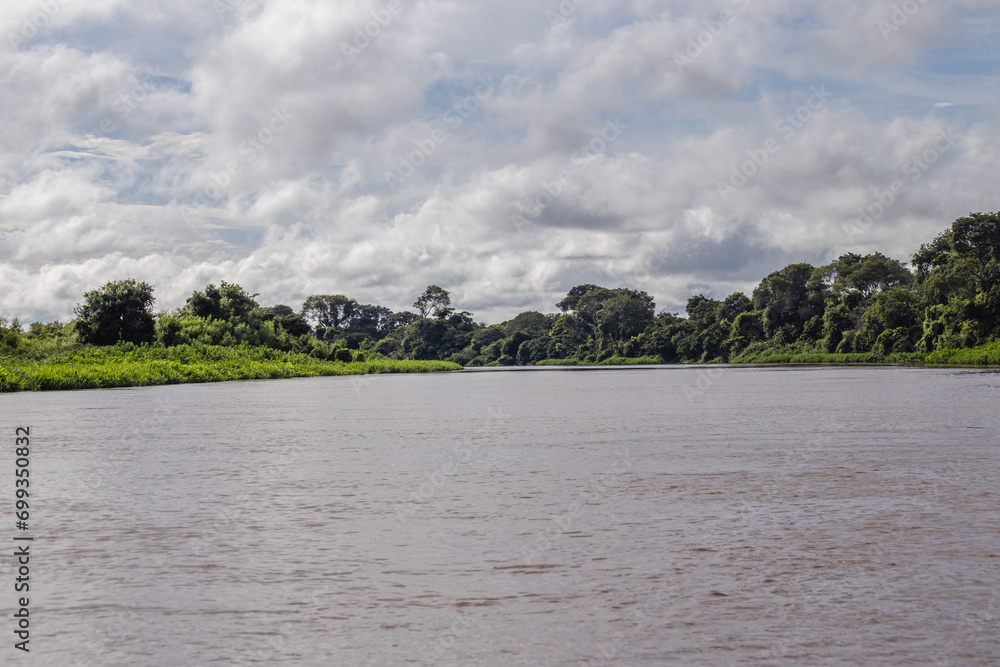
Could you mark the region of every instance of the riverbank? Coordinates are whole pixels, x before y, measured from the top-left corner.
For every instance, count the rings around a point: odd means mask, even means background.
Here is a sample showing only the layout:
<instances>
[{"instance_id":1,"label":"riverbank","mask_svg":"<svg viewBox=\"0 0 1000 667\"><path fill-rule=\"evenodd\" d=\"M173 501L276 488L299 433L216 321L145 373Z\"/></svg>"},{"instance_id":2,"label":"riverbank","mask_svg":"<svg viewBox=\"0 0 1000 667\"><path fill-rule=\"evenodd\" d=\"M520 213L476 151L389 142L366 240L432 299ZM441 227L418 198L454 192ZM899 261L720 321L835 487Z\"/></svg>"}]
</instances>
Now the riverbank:
<instances>
[{"instance_id":1,"label":"riverbank","mask_svg":"<svg viewBox=\"0 0 1000 667\"><path fill-rule=\"evenodd\" d=\"M863 353L786 353L741 355L727 363L738 364L802 364L825 365L923 365L1000 366L1000 342L995 342L987 345L973 348L940 350L933 353L896 353L885 356L873 352ZM627 365L658 365L668 363L656 357L647 356L634 358L613 357L597 362L575 359L548 359L536 362L533 366L604 366ZM720 363L716 360L708 363Z\"/></svg>"},{"instance_id":2,"label":"riverbank","mask_svg":"<svg viewBox=\"0 0 1000 667\"><path fill-rule=\"evenodd\" d=\"M136 346L126 344L117 346L84 348L39 359L10 357L0 360L0 392L90 389L241 380L384 373L421 373L460 370L461 366L449 362L435 361L404 361L379 358L340 362L327 361L304 355L256 347L229 347L200 345L158 346Z\"/></svg>"},{"instance_id":3,"label":"riverbank","mask_svg":"<svg viewBox=\"0 0 1000 667\"><path fill-rule=\"evenodd\" d=\"M874 353L835 354L827 353L775 354L736 357L731 363L742 364L834 364L838 365L849 364L913 364L979 366L1000 366L1000 341L973 348L939 350L930 354L920 353L897 353L884 356Z\"/></svg>"},{"instance_id":4,"label":"riverbank","mask_svg":"<svg viewBox=\"0 0 1000 667\"><path fill-rule=\"evenodd\" d=\"M584 360L574 359L547 359L536 362L534 366L604 366L627 365L658 365L664 363L659 358L650 356L631 358L614 356L599 362L589 362Z\"/></svg>"}]
</instances>

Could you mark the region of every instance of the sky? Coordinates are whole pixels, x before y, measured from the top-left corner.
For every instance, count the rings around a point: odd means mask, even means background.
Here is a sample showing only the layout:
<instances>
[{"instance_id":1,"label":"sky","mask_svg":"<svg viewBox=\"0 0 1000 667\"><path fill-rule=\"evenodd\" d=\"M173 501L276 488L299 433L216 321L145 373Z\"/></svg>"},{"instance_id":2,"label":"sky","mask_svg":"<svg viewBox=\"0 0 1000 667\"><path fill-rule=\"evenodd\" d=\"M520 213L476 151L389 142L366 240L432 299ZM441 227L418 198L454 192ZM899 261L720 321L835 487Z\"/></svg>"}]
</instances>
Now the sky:
<instances>
[{"instance_id":1,"label":"sky","mask_svg":"<svg viewBox=\"0 0 1000 667\"><path fill-rule=\"evenodd\" d=\"M154 285L157 311L171 311L209 283L239 283L263 305L299 306L311 294L339 294L402 311L431 283L451 291L452 305L489 324L527 310L550 312L572 286L585 283L645 290L662 310L678 311L694 293L721 298L737 290L749 293L765 275L795 261L822 265L847 252L881 252L904 261L961 215L998 210L1000 4L995 0L561 0L171 0L3 0L0 14L0 317L69 322L84 293L115 279L134 278Z\"/></svg>"}]
</instances>

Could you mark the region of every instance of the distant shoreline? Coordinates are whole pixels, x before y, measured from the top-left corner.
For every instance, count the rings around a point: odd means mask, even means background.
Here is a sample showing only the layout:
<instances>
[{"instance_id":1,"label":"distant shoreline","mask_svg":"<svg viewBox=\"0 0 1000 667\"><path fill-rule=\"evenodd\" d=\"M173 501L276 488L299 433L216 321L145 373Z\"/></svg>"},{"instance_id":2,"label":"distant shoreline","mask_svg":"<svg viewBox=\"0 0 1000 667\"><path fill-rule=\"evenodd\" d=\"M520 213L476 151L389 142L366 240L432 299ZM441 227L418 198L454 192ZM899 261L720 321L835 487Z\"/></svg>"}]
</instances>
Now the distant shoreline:
<instances>
[{"instance_id":1,"label":"distant shoreline","mask_svg":"<svg viewBox=\"0 0 1000 667\"><path fill-rule=\"evenodd\" d=\"M453 362L422 360L397 360L378 357L367 359L359 354L354 361L326 361L306 355L248 346L227 347L223 346L185 345L172 347L121 345L86 349L42 359L0 359L0 393L135 387L177 384L324 376L408 373L570 370L630 370L696 367L914 366L934 368L1000 368L1000 346L999 342L975 348L939 351L925 355L921 353L895 354L883 359L872 353L850 354L790 354L762 356L725 363L667 363L651 357L635 358L610 358L599 363L572 359L548 360L525 366L462 366Z\"/></svg>"},{"instance_id":2,"label":"distant shoreline","mask_svg":"<svg viewBox=\"0 0 1000 667\"><path fill-rule=\"evenodd\" d=\"M473 368L601 368L659 366L681 367L688 366L825 365L881 366L906 365L944 367L956 366L969 367L1000 367L1000 341L988 345L971 348L941 350L931 353L895 353L884 357L876 353L794 353L742 356L727 362L668 362L651 357L628 358L612 357L602 361L592 362L576 359L546 359L527 366L502 366L495 364L484 366L466 367L466 371Z\"/></svg>"}]
</instances>

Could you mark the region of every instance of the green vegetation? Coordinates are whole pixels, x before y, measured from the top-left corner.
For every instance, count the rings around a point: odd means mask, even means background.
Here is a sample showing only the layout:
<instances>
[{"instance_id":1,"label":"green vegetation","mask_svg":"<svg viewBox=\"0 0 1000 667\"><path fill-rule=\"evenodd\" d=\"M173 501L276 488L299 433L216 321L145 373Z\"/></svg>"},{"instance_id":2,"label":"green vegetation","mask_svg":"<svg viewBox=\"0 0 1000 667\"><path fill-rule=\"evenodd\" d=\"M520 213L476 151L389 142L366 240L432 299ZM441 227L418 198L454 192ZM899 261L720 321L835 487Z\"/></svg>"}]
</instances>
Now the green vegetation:
<instances>
[{"instance_id":1,"label":"green vegetation","mask_svg":"<svg viewBox=\"0 0 1000 667\"><path fill-rule=\"evenodd\" d=\"M414 311L394 312L380 305L362 304L340 293L308 296L298 312L285 304L263 307L239 285L223 282L193 293L181 309L153 314L154 287L134 280L114 281L85 294L72 323L32 323L26 331L20 322L0 320L0 384L3 390L95 387L351 373L433 371L469 366L602 365L673 363L914 363L998 365L1000 347L1000 213L977 213L958 220L912 256L912 273L904 263L877 252L866 256L848 252L825 266L795 263L766 276L749 296L738 292L719 300L700 294L688 298L685 315L657 311L652 297L643 291L586 284L574 286L558 304L558 315L528 311L500 324L475 323L470 312L454 309L448 291L432 284L413 302Z\"/></svg>"},{"instance_id":2,"label":"green vegetation","mask_svg":"<svg viewBox=\"0 0 1000 667\"><path fill-rule=\"evenodd\" d=\"M86 293L84 304L77 306L76 332L81 343L101 346L112 345L119 341L146 343L153 341L154 330L153 303L153 288L145 282L139 283L130 279L106 284L103 288Z\"/></svg>"},{"instance_id":3,"label":"green vegetation","mask_svg":"<svg viewBox=\"0 0 1000 667\"><path fill-rule=\"evenodd\" d=\"M145 283L127 280L109 283L84 295L85 302L75 309L78 318L70 323L32 323L26 332L20 322L0 320L0 391L98 388L232 380L374 373L431 372L461 369L459 364L439 360L387 358L373 349L359 350L359 343L376 341L397 326L420 321L378 306L363 306L346 297L317 295L298 314L285 304L262 308L241 286L224 282L193 293L178 311L152 316L153 288ZM318 320L315 330L306 317Z\"/></svg>"},{"instance_id":4,"label":"green vegetation","mask_svg":"<svg viewBox=\"0 0 1000 667\"><path fill-rule=\"evenodd\" d=\"M912 259L913 272L904 263L877 252L866 255L846 253L827 265L815 267L807 263L794 263L765 277L749 296L737 292L719 300L700 294L688 298L685 318L678 313L656 312L654 302L646 292L585 284L573 287L557 305L561 314L522 313L508 322L474 330L468 346L448 357L465 365L559 365L633 363L636 358L654 358L659 363L794 363L823 364L920 363L930 355L940 363L996 363L990 352L944 352L987 345L1000 338L1000 214L977 214L959 219L932 242L922 246Z\"/></svg>"},{"instance_id":5,"label":"green vegetation","mask_svg":"<svg viewBox=\"0 0 1000 667\"><path fill-rule=\"evenodd\" d=\"M884 361L883 357L874 353L802 353L798 354L761 354L743 355L732 360L732 363L776 364L789 363L814 364L872 364Z\"/></svg>"},{"instance_id":6,"label":"green vegetation","mask_svg":"<svg viewBox=\"0 0 1000 667\"><path fill-rule=\"evenodd\" d=\"M325 361L306 355L244 345L235 347L211 346L199 344L169 347L144 345L140 346L125 342L109 347L89 347L52 355L42 360L10 357L0 360L0 391L103 388L236 380L379 373L431 372L461 369L458 365L445 362L376 359L365 360L363 354L356 354L354 360L333 362Z\"/></svg>"},{"instance_id":7,"label":"green vegetation","mask_svg":"<svg viewBox=\"0 0 1000 667\"><path fill-rule=\"evenodd\" d=\"M941 364L987 366L1000 366L1000 340L987 345L972 348L960 349L946 349L936 351L926 356L926 364Z\"/></svg>"},{"instance_id":8,"label":"green vegetation","mask_svg":"<svg viewBox=\"0 0 1000 667\"><path fill-rule=\"evenodd\" d=\"M658 357L642 357L630 358L615 356L606 359L600 362L589 363L578 359L545 359L534 363L535 366L599 366L622 365L652 365L663 363Z\"/></svg>"}]
</instances>

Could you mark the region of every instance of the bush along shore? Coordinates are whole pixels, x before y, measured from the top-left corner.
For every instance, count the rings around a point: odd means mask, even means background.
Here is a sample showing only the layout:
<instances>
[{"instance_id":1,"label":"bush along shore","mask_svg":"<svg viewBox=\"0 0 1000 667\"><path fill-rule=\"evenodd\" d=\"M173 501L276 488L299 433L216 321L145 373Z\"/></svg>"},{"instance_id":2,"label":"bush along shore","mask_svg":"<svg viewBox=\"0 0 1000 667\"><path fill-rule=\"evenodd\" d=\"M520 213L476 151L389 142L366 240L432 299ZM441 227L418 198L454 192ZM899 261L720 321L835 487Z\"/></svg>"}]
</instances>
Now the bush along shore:
<instances>
[{"instance_id":1,"label":"bush along shore","mask_svg":"<svg viewBox=\"0 0 1000 667\"><path fill-rule=\"evenodd\" d=\"M195 344L170 347L120 343L114 346L81 348L41 358L11 357L0 359L0 391L61 390L125 387L241 380L383 373L409 373L459 370L461 366L449 362L366 358L364 353L355 353L350 361L329 361L302 354L244 345L232 347Z\"/></svg>"},{"instance_id":2,"label":"bush along shore","mask_svg":"<svg viewBox=\"0 0 1000 667\"><path fill-rule=\"evenodd\" d=\"M738 291L721 299L699 294L688 298L684 317L670 308L658 311L651 295L639 289L575 285L556 306L560 313L522 312L506 322L488 325L453 307L448 290L430 284L409 309L397 312L381 305L361 303L343 294L309 295L298 310L283 304L263 306L239 285L223 282L195 292L173 312L154 312L153 286L131 279L114 281L85 294L69 324L33 322L29 327L0 317L0 360L7 389L64 388L370 372L434 371L469 366L562 366L723 363L998 365L1000 333L1000 213L974 213L957 221L912 255L910 265L877 252L863 256L849 251L823 267L799 262L768 274L748 295Z\"/></svg>"},{"instance_id":3,"label":"bush along shore","mask_svg":"<svg viewBox=\"0 0 1000 667\"><path fill-rule=\"evenodd\" d=\"M727 362L733 364L791 364L814 365L928 365L947 366L951 365L972 366L1000 366L1000 342L974 348L940 350L930 354L917 352L905 353L892 353L886 356L875 353L796 353L743 355ZM664 363L658 358L651 357L625 358L621 357L611 357L601 362L590 362L574 359L548 359L536 362L534 366L604 366L627 365L659 365ZM709 363L723 363L720 359Z\"/></svg>"}]
</instances>

